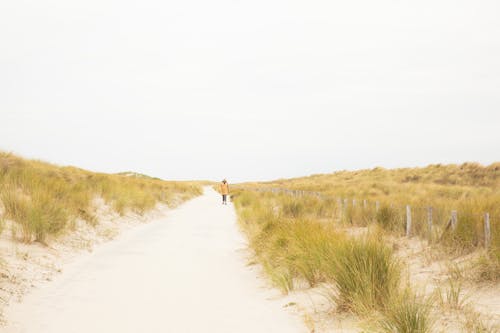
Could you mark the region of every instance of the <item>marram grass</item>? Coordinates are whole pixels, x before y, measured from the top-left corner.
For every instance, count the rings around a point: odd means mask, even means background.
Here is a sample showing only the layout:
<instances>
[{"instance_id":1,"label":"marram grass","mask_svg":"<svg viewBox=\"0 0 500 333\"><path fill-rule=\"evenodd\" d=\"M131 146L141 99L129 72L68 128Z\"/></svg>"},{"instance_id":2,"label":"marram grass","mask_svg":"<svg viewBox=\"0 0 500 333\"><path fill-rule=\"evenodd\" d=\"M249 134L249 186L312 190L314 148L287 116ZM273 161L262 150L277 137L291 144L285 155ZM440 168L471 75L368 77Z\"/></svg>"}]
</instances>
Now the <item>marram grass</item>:
<instances>
[{"instance_id":1,"label":"marram grass","mask_svg":"<svg viewBox=\"0 0 500 333\"><path fill-rule=\"evenodd\" d=\"M325 222L339 222L347 226L365 226L374 222L395 235L402 236L406 234L406 205L411 207L412 222L410 234L425 239L453 254L466 254L485 247L486 238L484 224L484 213L490 213L491 240L487 255L494 265L481 265L482 269L492 269L491 273L485 270L484 276L493 275L499 271L495 269L500 265L500 162L485 166L474 163L465 163L460 165L432 165L422 168L387 169L375 168L370 170L344 171L299 178L278 180L270 182L241 184L246 190L282 189L315 192L321 196L309 195L295 197L283 194L289 198L283 198L283 215L291 218L308 217ZM449 226L452 210L457 211L457 225L454 229ZM432 227L430 230L428 218L429 207L432 207Z\"/></svg>"},{"instance_id":2,"label":"marram grass","mask_svg":"<svg viewBox=\"0 0 500 333\"><path fill-rule=\"evenodd\" d=\"M383 317L378 321L378 325L381 332L390 333L431 333L433 328L434 320L431 314L433 299L417 295L410 290L406 289L395 295L390 300L384 310Z\"/></svg>"},{"instance_id":3,"label":"marram grass","mask_svg":"<svg viewBox=\"0 0 500 333\"><path fill-rule=\"evenodd\" d=\"M23 159L9 153L0 153L0 200L3 206L4 213L2 219L10 219L17 223L23 242L44 241L48 235L56 235L64 231L70 222L78 218L85 220L90 223L97 223L97 217L93 215L92 205L95 198L100 197L118 213L123 214L128 210L139 213L143 213L151 209L159 202L171 205L202 193L199 184L183 182L169 182L143 176L139 177L124 175L118 175L95 173L72 167L60 167L42 162Z\"/></svg>"},{"instance_id":4,"label":"marram grass","mask_svg":"<svg viewBox=\"0 0 500 333\"><path fill-rule=\"evenodd\" d=\"M246 230L258 258L272 277L280 277L272 280L287 281L278 285L285 291L292 289L294 279L301 279L313 286L321 282L328 282L334 285L338 293L336 297L338 305L347 310L362 312L383 307L392 290L397 289L399 281L399 267L390 249L374 237L351 238L337 231L331 223L323 223L314 219L308 214L294 209L290 212L290 202L286 196L263 193L241 192L233 196L241 222ZM309 216L295 218L292 216ZM287 204L288 208L282 209Z\"/></svg>"},{"instance_id":5,"label":"marram grass","mask_svg":"<svg viewBox=\"0 0 500 333\"><path fill-rule=\"evenodd\" d=\"M304 281L313 287L321 282L331 287L331 300L339 311L353 312L367 320L374 317L379 318L374 326L378 330L385 332L406 332L425 333L430 332L432 325L429 303L424 302L409 290L401 289L401 268L391 249L382 242L383 236L380 231L370 234L355 237L349 236L335 229L335 223L328 219L332 211L325 208L317 210L318 214L314 215L315 207L321 207L322 203L316 200L309 200L307 204L300 205L295 202L301 198L291 198L287 195L250 191L235 191L233 198L241 224L259 261L270 278L284 293L294 289L297 282Z\"/></svg>"}]
</instances>

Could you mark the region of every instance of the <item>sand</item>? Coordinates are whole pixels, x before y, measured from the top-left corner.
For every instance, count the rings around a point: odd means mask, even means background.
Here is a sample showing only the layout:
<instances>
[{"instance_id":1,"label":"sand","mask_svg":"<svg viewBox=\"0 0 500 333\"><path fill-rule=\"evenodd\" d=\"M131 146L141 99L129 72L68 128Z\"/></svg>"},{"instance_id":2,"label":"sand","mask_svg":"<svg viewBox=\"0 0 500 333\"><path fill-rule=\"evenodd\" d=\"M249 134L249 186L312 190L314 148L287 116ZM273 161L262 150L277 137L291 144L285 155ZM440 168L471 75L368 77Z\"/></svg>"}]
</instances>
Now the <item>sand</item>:
<instances>
[{"instance_id":1,"label":"sand","mask_svg":"<svg viewBox=\"0 0 500 333\"><path fill-rule=\"evenodd\" d=\"M150 223L137 226L110 242L100 245L91 253L77 258L64 266L63 272L42 286L29 293L21 303L11 304L6 310L7 326L0 328L1 333L25 333L135 332L308 332L301 317L285 307L287 301L262 278L256 267L247 265L247 245L238 228L234 209L230 202L227 206L221 205L219 195L207 187L203 196L196 198L173 210L166 216Z\"/></svg>"}]
</instances>

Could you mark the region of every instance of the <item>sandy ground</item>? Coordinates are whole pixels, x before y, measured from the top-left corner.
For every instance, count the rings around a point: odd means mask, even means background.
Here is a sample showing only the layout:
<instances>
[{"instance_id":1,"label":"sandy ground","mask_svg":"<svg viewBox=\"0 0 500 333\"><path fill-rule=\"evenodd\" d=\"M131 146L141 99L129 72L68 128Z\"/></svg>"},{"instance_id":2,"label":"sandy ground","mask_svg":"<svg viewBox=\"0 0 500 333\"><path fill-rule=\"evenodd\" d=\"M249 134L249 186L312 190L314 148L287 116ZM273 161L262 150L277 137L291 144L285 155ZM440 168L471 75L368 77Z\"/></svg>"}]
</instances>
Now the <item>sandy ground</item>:
<instances>
[{"instance_id":1,"label":"sandy ground","mask_svg":"<svg viewBox=\"0 0 500 333\"><path fill-rule=\"evenodd\" d=\"M76 219L69 227L72 231L55 238L48 238L46 244L34 243L25 243L18 239L20 235L18 224L8 220L4 221L5 227L0 236L0 332L5 323L3 311L10 303L21 301L24 295L33 289L40 287L46 284L62 271L66 264L81 256L93 251L96 246L114 239L117 235L121 234L134 227L165 216L172 210L166 205L160 204L150 211L143 215L129 212L122 216L117 213L100 198L95 198L92 207L92 214L98 217L99 223L93 226L82 220ZM171 205L178 204L174 200Z\"/></svg>"},{"instance_id":2,"label":"sandy ground","mask_svg":"<svg viewBox=\"0 0 500 333\"><path fill-rule=\"evenodd\" d=\"M7 326L0 329L4 333L121 332L287 332L308 332L301 317L286 305L288 300L280 296L277 291L268 287L255 266L247 266L246 243L237 226L235 212L231 204L224 206L220 204L218 195L208 187L204 195L188 202L155 222L138 226L123 234L113 241L99 246L93 253L77 258L65 266L63 272L48 283L28 294L21 303L12 304L6 310Z\"/></svg>"},{"instance_id":3,"label":"sandy ground","mask_svg":"<svg viewBox=\"0 0 500 333\"><path fill-rule=\"evenodd\" d=\"M466 279L462 280L450 276L450 267L461 267L462 274L466 274L471 261L481 253L480 251L468 255L455 257L441 254L435 250L424 241L415 237L410 239L401 238L396 241L397 245L396 254L404 265L408 280L413 289L421 294L432 295L441 295L444 301L439 314L435 314L434 332L458 333L467 332L500 332L500 286L493 283L475 283ZM450 289L450 278L455 284L455 288L460 288L459 296L460 306L451 309L446 300L446 294ZM474 330L464 327L468 317L474 317L485 326L483 330L479 329ZM434 303L440 303L438 297Z\"/></svg>"}]
</instances>

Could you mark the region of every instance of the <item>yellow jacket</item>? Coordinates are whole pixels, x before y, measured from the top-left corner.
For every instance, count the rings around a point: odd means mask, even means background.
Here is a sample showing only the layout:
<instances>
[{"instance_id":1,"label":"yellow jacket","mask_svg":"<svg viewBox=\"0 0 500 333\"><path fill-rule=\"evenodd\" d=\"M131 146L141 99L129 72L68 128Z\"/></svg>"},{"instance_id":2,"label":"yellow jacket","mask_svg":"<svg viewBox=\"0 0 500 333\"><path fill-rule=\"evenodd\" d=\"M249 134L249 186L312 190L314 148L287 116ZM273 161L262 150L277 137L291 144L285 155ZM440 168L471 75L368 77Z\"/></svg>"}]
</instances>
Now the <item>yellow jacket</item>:
<instances>
[{"instance_id":1,"label":"yellow jacket","mask_svg":"<svg viewBox=\"0 0 500 333\"><path fill-rule=\"evenodd\" d=\"M220 186L220 191L222 195L228 195L229 193L229 188L227 183L222 183Z\"/></svg>"}]
</instances>

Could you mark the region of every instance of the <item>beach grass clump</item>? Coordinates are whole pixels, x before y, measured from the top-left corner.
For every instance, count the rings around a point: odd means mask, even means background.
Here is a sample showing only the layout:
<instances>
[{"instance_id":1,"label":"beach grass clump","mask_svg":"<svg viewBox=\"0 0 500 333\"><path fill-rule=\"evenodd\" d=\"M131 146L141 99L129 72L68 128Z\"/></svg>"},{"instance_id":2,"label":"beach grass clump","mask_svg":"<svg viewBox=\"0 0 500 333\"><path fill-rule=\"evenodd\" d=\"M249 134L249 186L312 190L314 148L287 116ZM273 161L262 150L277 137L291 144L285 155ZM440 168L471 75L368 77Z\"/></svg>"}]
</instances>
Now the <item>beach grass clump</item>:
<instances>
[{"instance_id":1,"label":"beach grass clump","mask_svg":"<svg viewBox=\"0 0 500 333\"><path fill-rule=\"evenodd\" d=\"M376 220L379 224L381 226L386 230L395 231L402 231L402 225L399 223L398 214L395 209L389 205L385 204L380 207L380 208L376 215Z\"/></svg>"},{"instance_id":2,"label":"beach grass clump","mask_svg":"<svg viewBox=\"0 0 500 333\"><path fill-rule=\"evenodd\" d=\"M321 282L329 281L328 266L330 262L334 261L337 253L337 247L344 241L345 235L341 234L330 227L316 222L312 220L301 220L292 222L295 223L289 228L290 232L290 239L288 248L291 255L289 266L296 276L308 282L312 288Z\"/></svg>"},{"instance_id":3,"label":"beach grass clump","mask_svg":"<svg viewBox=\"0 0 500 333\"><path fill-rule=\"evenodd\" d=\"M283 202L281 212L287 217L294 218L298 218L302 216L305 212L304 211L305 203L297 198L289 197L290 198L286 198L285 202Z\"/></svg>"},{"instance_id":4,"label":"beach grass clump","mask_svg":"<svg viewBox=\"0 0 500 333\"><path fill-rule=\"evenodd\" d=\"M286 196L265 194L259 194L247 191L233 195L233 199L237 209L240 221L249 237L250 243L256 254L269 276L283 291L288 292L294 288L294 280L301 279L313 286L325 280L324 267L326 261L331 260L335 247L343 237L330 226L319 223L309 218L299 217L293 217L303 215L296 210L282 212L291 207L291 203Z\"/></svg>"},{"instance_id":5,"label":"beach grass clump","mask_svg":"<svg viewBox=\"0 0 500 333\"><path fill-rule=\"evenodd\" d=\"M335 255L329 266L329 272L337 293L334 297L337 305L340 309L361 314L385 308L395 292L398 290L400 281L400 267L393 255L391 249L385 245L377 237L372 236L345 239L337 248Z\"/></svg>"},{"instance_id":6,"label":"beach grass clump","mask_svg":"<svg viewBox=\"0 0 500 333\"><path fill-rule=\"evenodd\" d=\"M263 223L257 234L252 237L252 245L261 261L264 262L268 272L283 291L287 292L293 289L295 279L302 279L308 282L311 287L324 280L324 276L322 272L323 257L328 255L329 250L333 245L335 240L333 236L325 233L322 225L306 220L295 221L278 217L273 217L269 216L267 222Z\"/></svg>"},{"instance_id":7,"label":"beach grass clump","mask_svg":"<svg viewBox=\"0 0 500 333\"><path fill-rule=\"evenodd\" d=\"M384 310L382 317L378 322L379 330L385 333L428 333L433 332L434 319L431 314L433 301L432 297L419 296L409 289L405 289L392 297Z\"/></svg>"}]
</instances>

